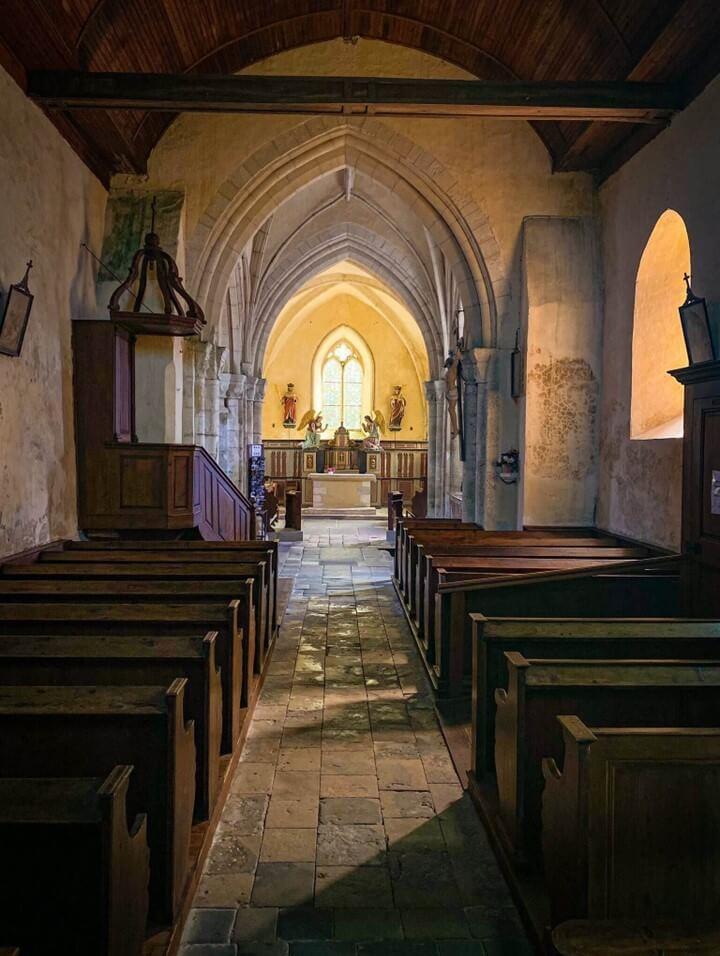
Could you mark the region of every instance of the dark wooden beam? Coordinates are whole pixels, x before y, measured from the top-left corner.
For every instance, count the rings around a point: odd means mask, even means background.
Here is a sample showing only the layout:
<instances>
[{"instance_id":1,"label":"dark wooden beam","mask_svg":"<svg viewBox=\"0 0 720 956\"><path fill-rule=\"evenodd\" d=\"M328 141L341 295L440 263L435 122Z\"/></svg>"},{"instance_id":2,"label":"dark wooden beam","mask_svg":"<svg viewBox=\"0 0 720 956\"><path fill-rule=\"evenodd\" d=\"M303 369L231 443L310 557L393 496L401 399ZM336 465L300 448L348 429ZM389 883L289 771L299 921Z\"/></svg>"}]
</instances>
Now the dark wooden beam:
<instances>
[{"instance_id":1,"label":"dark wooden beam","mask_svg":"<svg viewBox=\"0 0 720 956\"><path fill-rule=\"evenodd\" d=\"M28 75L28 95L47 109L123 109L241 113L352 113L381 115L480 116L534 120L601 120L613 122L663 124L686 103L681 88L667 84L612 82L557 83L490 83L471 81L327 77L281 77L234 75L107 74L60 71L37 71Z\"/></svg>"}]
</instances>

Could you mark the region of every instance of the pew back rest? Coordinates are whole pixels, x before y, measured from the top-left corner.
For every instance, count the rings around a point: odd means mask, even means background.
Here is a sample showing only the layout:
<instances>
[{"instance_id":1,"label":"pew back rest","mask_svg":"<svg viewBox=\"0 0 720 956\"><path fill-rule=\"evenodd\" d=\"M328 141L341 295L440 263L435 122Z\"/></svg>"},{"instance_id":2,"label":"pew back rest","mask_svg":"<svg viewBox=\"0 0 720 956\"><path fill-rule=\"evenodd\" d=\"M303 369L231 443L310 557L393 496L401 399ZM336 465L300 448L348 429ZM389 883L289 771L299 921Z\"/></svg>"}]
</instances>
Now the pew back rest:
<instances>
[{"instance_id":1,"label":"pew back rest","mask_svg":"<svg viewBox=\"0 0 720 956\"><path fill-rule=\"evenodd\" d=\"M692 660L720 659L720 621L666 619L642 620L548 618L488 618L477 614L473 620L473 656L472 759L475 775L481 776L492 768L495 734L495 689L508 687L507 652L517 652L531 659L625 660L666 658Z\"/></svg>"},{"instance_id":2,"label":"pew back rest","mask_svg":"<svg viewBox=\"0 0 720 956\"><path fill-rule=\"evenodd\" d=\"M546 783L543 819L543 837L546 865L553 895L555 919L676 918L699 926L717 921L720 896L720 750L720 728L588 728L578 717L560 717L566 752L562 774L553 760L543 764ZM557 872L565 864L565 873Z\"/></svg>"}]
</instances>

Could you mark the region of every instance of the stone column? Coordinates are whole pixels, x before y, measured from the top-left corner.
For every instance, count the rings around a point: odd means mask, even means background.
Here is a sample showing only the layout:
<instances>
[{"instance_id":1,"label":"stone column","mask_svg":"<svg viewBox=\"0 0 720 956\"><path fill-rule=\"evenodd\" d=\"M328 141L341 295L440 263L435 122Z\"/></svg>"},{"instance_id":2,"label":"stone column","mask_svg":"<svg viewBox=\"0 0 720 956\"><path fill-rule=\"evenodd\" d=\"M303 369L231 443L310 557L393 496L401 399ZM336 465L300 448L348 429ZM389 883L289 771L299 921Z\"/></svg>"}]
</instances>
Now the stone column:
<instances>
[{"instance_id":1,"label":"stone column","mask_svg":"<svg viewBox=\"0 0 720 956\"><path fill-rule=\"evenodd\" d=\"M263 404L265 400L265 388L267 384L267 379L258 377L255 381L255 393L253 398L252 419L252 440L255 444L259 444L262 440L262 416Z\"/></svg>"},{"instance_id":2,"label":"stone column","mask_svg":"<svg viewBox=\"0 0 720 956\"><path fill-rule=\"evenodd\" d=\"M224 377L224 404L226 412L226 420L224 425L225 433L224 437L221 441L221 465L227 473L240 488L244 477L244 463L245 459L241 419L241 403L244 392L245 376L230 374Z\"/></svg>"},{"instance_id":3,"label":"stone column","mask_svg":"<svg viewBox=\"0 0 720 956\"><path fill-rule=\"evenodd\" d=\"M465 460L463 468L463 518L467 521L474 521L489 529L496 527L495 474L494 463L499 454L498 443L498 417L497 384L495 373L495 361L497 349L477 348L465 351L462 358L464 383L463 400L463 416L465 435Z\"/></svg>"},{"instance_id":4,"label":"stone column","mask_svg":"<svg viewBox=\"0 0 720 956\"><path fill-rule=\"evenodd\" d=\"M217 460L219 451L220 411L220 377L225 355L225 348L209 343L200 343L196 348L195 408L196 414L196 440Z\"/></svg>"},{"instance_id":5,"label":"stone column","mask_svg":"<svg viewBox=\"0 0 720 956\"><path fill-rule=\"evenodd\" d=\"M444 380L431 380L424 383L425 393L428 405L428 475L427 479L428 503L428 516L443 517L447 512L446 480L449 452L447 446L447 409Z\"/></svg>"},{"instance_id":6,"label":"stone column","mask_svg":"<svg viewBox=\"0 0 720 956\"><path fill-rule=\"evenodd\" d=\"M583 526L594 523L597 493L598 413L602 367L602 294L599 276L595 220L533 217L523 221L523 304L527 362L524 432L520 448L523 459L523 517L526 524Z\"/></svg>"}]
</instances>

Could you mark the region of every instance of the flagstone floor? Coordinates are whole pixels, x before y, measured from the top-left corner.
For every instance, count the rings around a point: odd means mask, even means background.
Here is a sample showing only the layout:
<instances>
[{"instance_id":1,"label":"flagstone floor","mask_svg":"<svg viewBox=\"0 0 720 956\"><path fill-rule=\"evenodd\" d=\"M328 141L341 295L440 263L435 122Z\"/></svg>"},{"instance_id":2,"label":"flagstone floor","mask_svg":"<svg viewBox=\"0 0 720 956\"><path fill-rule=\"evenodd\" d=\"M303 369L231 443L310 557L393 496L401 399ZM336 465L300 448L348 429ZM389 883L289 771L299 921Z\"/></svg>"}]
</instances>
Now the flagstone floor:
<instances>
[{"instance_id":1,"label":"flagstone floor","mask_svg":"<svg viewBox=\"0 0 720 956\"><path fill-rule=\"evenodd\" d=\"M181 956L512 956L532 953L480 823L455 774L433 711L431 694L391 581L391 557L377 547L385 538L384 525L376 521L305 520L303 543L282 546L282 575L292 590L266 681L185 932Z\"/></svg>"}]
</instances>

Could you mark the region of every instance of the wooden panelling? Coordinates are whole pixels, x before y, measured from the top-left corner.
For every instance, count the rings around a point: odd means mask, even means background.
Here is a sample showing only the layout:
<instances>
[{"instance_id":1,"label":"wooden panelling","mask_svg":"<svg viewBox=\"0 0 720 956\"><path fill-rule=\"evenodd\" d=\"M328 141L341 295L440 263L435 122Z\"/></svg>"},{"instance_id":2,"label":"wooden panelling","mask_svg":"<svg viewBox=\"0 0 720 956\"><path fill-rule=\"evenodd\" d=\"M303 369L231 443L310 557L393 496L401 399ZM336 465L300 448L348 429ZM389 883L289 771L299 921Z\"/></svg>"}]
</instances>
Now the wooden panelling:
<instances>
[{"instance_id":1,"label":"wooden panelling","mask_svg":"<svg viewBox=\"0 0 720 956\"><path fill-rule=\"evenodd\" d=\"M163 506L163 496L166 486L163 473L165 462L164 455L158 452L151 454L134 453L126 454L122 448L119 452L120 493L119 509L153 508L158 509Z\"/></svg>"}]
</instances>

